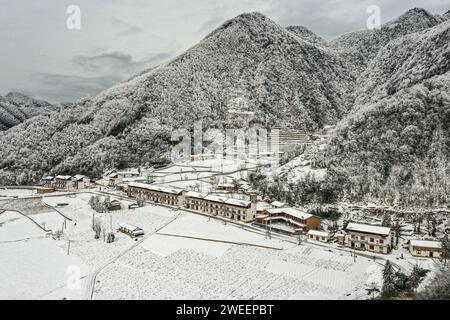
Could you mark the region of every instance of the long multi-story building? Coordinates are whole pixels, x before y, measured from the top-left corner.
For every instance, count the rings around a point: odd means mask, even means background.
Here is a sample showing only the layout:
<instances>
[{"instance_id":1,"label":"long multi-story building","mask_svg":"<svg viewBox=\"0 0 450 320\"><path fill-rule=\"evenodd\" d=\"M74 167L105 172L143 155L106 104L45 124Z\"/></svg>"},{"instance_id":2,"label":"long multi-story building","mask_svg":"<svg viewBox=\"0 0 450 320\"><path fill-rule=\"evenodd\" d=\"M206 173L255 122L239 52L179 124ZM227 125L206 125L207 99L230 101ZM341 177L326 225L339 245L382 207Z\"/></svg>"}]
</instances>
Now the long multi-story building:
<instances>
[{"instance_id":1,"label":"long multi-story building","mask_svg":"<svg viewBox=\"0 0 450 320\"><path fill-rule=\"evenodd\" d=\"M54 186L55 189L60 190L67 190L74 189L74 184L72 178L72 176L64 175L59 175L55 177Z\"/></svg>"},{"instance_id":2,"label":"long multi-story building","mask_svg":"<svg viewBox=\"0 0 450 320\"><path fill-rule=\"evenodd\" d=\"M371 252L388 254L391 251L392 245L391 229L388 227L376 226L364 224L353 223L349 223L346 229L348 233L348 243L349 247L360 250L366 250Z\"/></svg>"},{"instance_id":3,"label":"long multi-story building","mask_svg":"<svg viewBox=\"0 0 450 320\"><path fill-rule=\"evenodd\" d=\"M129 183L127 192L129 196L138 197L156 204L163 204L183 208L226 218L237 221L248 222L253 221L256 216L256 194L251 194L249 200L238 199L211 194L190 191L186 191L182 189L150 184L138 183Z\"/></svg>"},{"instance_id":4,"label":"long multi-story building","mask_svg":"<svg viewBox=\"0 0 450 320\"><path fill-rule=\"evenodd\" d=\"M256 217L256 194L250 194L250 200L235 199L222 196L215 195L190 191L185 194L185 208L210 214L216 216L221 216L233 220L245 222L253 221Z\"/></svg>"},{"instance_id":5,"label":"long multi-story building","mask_svg":"<svg viewBox=\"0 0 450 320\"><path fill-rule=\"evenodd\" d=\"M127 192L129 196L140 198L156 204L162 204L181 207L184 205L183 189L162 186L142 183L133 182L128 184Z\"/></svg>"}]
</instances>

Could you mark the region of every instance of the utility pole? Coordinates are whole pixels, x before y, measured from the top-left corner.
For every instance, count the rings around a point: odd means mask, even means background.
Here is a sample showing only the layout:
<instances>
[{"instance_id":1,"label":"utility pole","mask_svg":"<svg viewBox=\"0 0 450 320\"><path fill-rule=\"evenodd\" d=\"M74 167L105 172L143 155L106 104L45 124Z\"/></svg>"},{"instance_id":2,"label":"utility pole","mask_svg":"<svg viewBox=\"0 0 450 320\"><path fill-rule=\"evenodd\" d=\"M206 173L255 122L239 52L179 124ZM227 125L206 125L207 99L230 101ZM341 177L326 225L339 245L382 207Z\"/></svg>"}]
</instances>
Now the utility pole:
<instances>
[{"instance_id":1,"label":"utility pole","mask_svg":"<svg viewBox=\"0 0 450 320\"><path fill-rule=\"evenodd\" d=\"M69 238L68 240L67 255L69 255L70 249L70 244L71 240Z\"/></svg>"}]
</instances>

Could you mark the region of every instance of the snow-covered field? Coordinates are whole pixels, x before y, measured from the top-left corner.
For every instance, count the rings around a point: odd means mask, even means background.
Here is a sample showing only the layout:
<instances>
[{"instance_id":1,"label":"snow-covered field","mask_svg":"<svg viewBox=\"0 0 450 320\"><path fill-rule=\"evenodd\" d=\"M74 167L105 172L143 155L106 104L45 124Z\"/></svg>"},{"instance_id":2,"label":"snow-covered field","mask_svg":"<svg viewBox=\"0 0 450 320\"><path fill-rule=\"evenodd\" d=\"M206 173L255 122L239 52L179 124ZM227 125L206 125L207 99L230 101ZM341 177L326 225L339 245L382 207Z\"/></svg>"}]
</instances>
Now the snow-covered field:
<instances>
[{"instance_id":1,"label":"snow-covered field","mask_svg":"<svg viewBox=\"0 0 450 320\"><path fill-rule=\"evenodd\" d=\"M119 199L124 209L106 214L95 213L95 218L100 219L106 228L112 224L114 231L122 221L140 227L147 233L142 242L137 242L124 234L116 232L116 242L108 244L101 239L94 239L94 233L91 228L94 212L88 204L91 194L83 193L75 196L45 197L44 202L52 206L63 202L69 205L57 209L73 221L67 221L64 237L60 240L53 239L26 217L7 211L0 215L0 272L6 276L0 284L0 298L11 299L82 299L90 296L91 284L94 283L93 299L277 299L360 299L366 297L366 285L372 281L379 282L382 264L367 258L359 257L355 260L349 253L305 243L301 245L276 239L267 239L262 232L187 212L164 207L148 205L134 210L127 210L128 200ZM54 213L39 213L31 216L40 224L44 222L52 230L63 228L64 217ZM68 286L74 279L74 275L81 279L75 288ZM67 254L69 239L71 248Z\"/></svg>"},{"instance_id":2,"label":"snow-covered field","mask_svg":"<svg viewBox=\"0 0 450 320\"><path fill-rule=\"evenodd\" d=\"M248 172L256 169L256 163L250 161L223 159L211 159L209 160L204 160L181 162L166 168L161 169L148 173L154 178L154 183L164 185L181 188L194 189L204 192L211 192L214 188L214 183L225 182L230 182L234 179L243 179L247 178Z\"/></svg>"},{"instance_id":3,"label":"snow-covered field","mask_svg":"<svg viewBox=\"0 0 450 320\"><path fill-rule=\"evenodd\" d=\"M18 197L25 197L36 196L36 190L34 189L16 189L4 188L0 187L0 200L5 198Z\"/></svg>"},{"instance_id":4,"label":"snow-covered field","mask_svg":"<svg viewBox=\"0 0 450 320\"><path fill-rule=\"evenodd\" d=\"M359 257L355 260L349 253L319 248L305 244L301 246L275 239L269 240L260 234L242 229L231 224L188 213L181 213L177 219L155 234L151 235L138 247L105 268L99 275L93 299L294 299L347 299L364 298L366 285L373 281L380 282L382 265L370 259ZM159 207L158 211L168 210Z\"/></svg>"},{"instance_id":5,"label":"snow-covered field","mask_svg":"<svg viewBox=\"0 0 450 320\"><path fill-rule=\"evenodd\" d=\"M81 290L77 289L77 284L70 280L80 278L87 270L80 258L73 255L67 256L65 249L61 248L61 243L54 240L48 236L44 230L40 228L29 219L15 212L7 211L0 215L0 273L2 277L0 284L0 299L79 299ZM56 223L57 219L62 219L51 213L32 216L42 222Z\"/></svg>"},{"instance_id":6,"label":"snow-covered field","mask_svg":"<svg viewBox=\"0 0 450 320\"><path fill-rule=\"evenodd\" d=\"M347 299L364 298L366 285L375 280L379 283L382 266L368 259L360 258L355 262L349 254L338 252L333 252L304 245L292 245L282 250L275 250L242 245L224 244L199 240L175 238L156 235L151 237L139 248L131 252L115 263L107 267L97 278L101 281L97 284L94 299L276 299Z\"/></svg>"}]
</instances>

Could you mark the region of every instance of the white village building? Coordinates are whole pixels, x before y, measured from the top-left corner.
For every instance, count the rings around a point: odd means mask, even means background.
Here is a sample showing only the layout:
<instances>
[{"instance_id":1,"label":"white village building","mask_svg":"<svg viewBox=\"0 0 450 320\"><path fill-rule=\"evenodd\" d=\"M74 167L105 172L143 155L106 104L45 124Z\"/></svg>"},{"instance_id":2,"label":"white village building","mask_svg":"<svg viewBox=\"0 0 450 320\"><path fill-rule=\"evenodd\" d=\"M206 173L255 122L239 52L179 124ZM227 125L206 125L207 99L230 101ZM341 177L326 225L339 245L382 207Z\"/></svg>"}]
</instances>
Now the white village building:
<instances>
[{"instance_id":1,"label":"white village building","mask_svg":"<svg viewBox=\"0 0 450 320\"><path fill-rule=\"evenodd\" d=\"M366 250L371 252L388 254L391 251L392 245L391 229L388 227L376 226L364 224L353 223L349 223L346 229L348 233L348 243L349 247L359 250Z\"/></svg>"}]
</instances>

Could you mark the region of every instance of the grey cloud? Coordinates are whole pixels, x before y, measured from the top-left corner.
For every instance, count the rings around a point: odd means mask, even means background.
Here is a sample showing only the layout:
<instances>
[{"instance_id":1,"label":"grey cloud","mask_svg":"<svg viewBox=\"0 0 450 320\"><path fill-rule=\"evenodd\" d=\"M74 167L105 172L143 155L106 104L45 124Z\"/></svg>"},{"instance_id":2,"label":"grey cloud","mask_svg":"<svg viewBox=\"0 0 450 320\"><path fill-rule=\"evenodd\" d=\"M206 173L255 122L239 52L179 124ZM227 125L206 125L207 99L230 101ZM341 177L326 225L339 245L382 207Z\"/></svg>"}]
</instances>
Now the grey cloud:
<instances>
[{"instance_id":1,"label":"grey cloud","mask_svg":"<svg viewBox=\"0 0 450 320\"><path fill-rule=\"evenodd\" d=\"M61 74L39 73L35 73L30 76L31 84L26 88L20 89L21 92L26 92L32 96L37 97L53 102L72 102L84 97L92 97L104 90L128 78L132 75L143 70L156 66L172 56L168 53L161 53L155 54L138 61L134 61L131 55L118 52L111 52L90 56L78 56L74 58L74 63L83 71L82 74L92 74L96 76L84 76Z\"/></svg>"},{"instance_id":2,"label":"grey cloud","mask_svg":"<svg viewBox=\"0 0 450 320\"><path fill-rule=\"evenodd\" d=\"M120 69L128 71L133 68L136 64L139 64L139 62L134 62L131 55L126 54L118 52L110 52L108 53L103 53L99 55L87 56L82 55L74 57L73 61L80 67L85 71L90 72L102 72Z\"/></svg>"},{"instance_id":3,"label":"grey cloud","mask_svg":"<svg viewBox=\"0 0 450 320\"><path fill-rule=\"evenodd\" d=\"M20 91L29 93L34 97L40 98L52 102L72 102L77 100L82 97L92 97L94 96L106 88L110 87L119 82L122 79L115 75L110 75L99 77L85 77L69 75L42 73L36 73L31 75L32 82L26 90L23 89Z\"/></svg>"},{"instance_id":4,"label":"grey cloud","mask_svg":"<svg viewBox=\"0 0 450 320\"><path fill-rule=\"evenodd\" d=\"M448 0L342 0L224 0L220 1L200 0L134 0L130 1L76 0L82 10L82 29L75 32L65 29L66 7L73 2L67 0L57 1L43 0L29 4L13 0L1 0L4 10L0 10L2 25L0 29L0 43L8 44L2 48L2 58L0 62L0 93L6 93L15 87L33 93L37 97L46 98L52 101L71 101L87 96L91 96L133 75L162 63L189 48L225 21L245 12L259 11L284 27L291 25L303 25L325 39L332 39L343 33L365 28L367 18L366 7L372 4L379 5L382 11L382 22L386 22L414 7L423 7L434 14L443 14L450 9Z\"/></svg>"},{"instance_id":5,"label":"grey cloud","mask_svg":"<svg viewBox=\"0 0 450 320\"><path fill-rule=\"evenodd\" d=\"M141 60L134 60L132 56L128 54L115 51L116 52L108 52L97 55L88 56L84 55L76 56L72 61L85 72L106 73L128 74L129 75L134 72L141 71L146 68L152 67L169 59L172 55L169 53L162 53L152 54Z\"/></svg>"}]
</instances>

